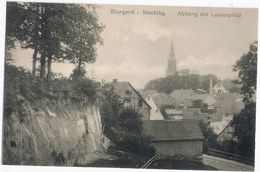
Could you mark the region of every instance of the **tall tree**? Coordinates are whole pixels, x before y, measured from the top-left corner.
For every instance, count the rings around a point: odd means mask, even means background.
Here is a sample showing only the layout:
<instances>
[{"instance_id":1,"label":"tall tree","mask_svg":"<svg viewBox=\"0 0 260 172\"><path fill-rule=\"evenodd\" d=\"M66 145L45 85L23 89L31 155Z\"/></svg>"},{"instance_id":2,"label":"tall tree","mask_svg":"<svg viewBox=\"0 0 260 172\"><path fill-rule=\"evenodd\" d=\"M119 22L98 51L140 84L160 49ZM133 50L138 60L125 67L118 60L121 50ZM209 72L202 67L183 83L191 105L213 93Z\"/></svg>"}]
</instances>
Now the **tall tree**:
<instances>
[{"instance_id":1,"label":"tall tree","mask_svg":"<svg viewBox=\"0 0 260 172\"><path fill-rule=\"evenodd\" d=\"M19 40L20 35L21 35L19 31L20 31L20 27L22 23L24 23L26 17L25 13L26 13L24 9L21 4L15 3L7 3L6 20L6 39L5 52L5 56L6 62L10 61L12 59L11 54L11 50L15 48L15 41Z\"/></svg>"},{"instance_id":2,"label":"tall tree","mask_svg":"<svg viewBox=\"0 0 260 172\"><path fill-rule=\"evenodd\" d=\"M248 53L244 54L243 55L236 63L233 68L233 70L238 72L239 80L236 80L236 83L241 84L242 84L242 87L241 87L243 95L244 95L244 102L247 104L252 102L252 97L255 93L256 88L257 72L257 47L258 43L256 40L254 43L250 44L249 51Z\"/></svg>"},{"instance_id":3,"label":"tall tree","mask_svg":"<svg viewBox=\"0 0 260 172\"><path fill-rule=\"evenodd\" d=\"M40 55L40 76L43 78L47 77L49 80L51 76L51 65L53 61L62 61L67 60L73 63L77 63L79 68L86 62L91 63L95 61L96 55L96 50L95 45L102 42L100 34L103 27L98 22L97 16L95 11L96 7L91 5L87 6L76 4L66 4L44 3L22 3L8 2L9 6L20 6L23 12L22 15L24 19L21 23L17 24L19 29L19 34L14 35L17 40L21 42L23 48L30 48L34 50L33 57L32 73L35 74L37 55ZM11 18L8 18L8 21L12 22ZM46 66L47 68L47 75L46 77ZM18 29L17 31L14 33L18 33Z\"/></svg>"},{"instance_id":4,"label":"tall tree","mask_svg":"<svg viewBox=\"0 0 260 172\"><path fill-rule=\"evenodd\" d=\"M238 146L240 153L253 159L255 150L255 127L256 105L254 95L256 90L257 58L257 46L258 42L256 41L249 46L249 52L245 54L238 60L234 66L233 70L238 72L239 79L236 83L242 84L242 92L244 96L244 101L245 107L238 115L234 116L233 122L234 130L234 134L238 140Z\"/></svg>"},{"instance_id":5,"label":"tall tree","mask_svg":"<svg viewBox=\"0 0 260 172\"><path fill-rule=\"evenodd\" d=\"M86 5L88 6L73 5L68 8L68 22L72 23L73 27L69 27L67 32L71 35L66 34L65 38L66 48L65 50L67 58L71 63L76 64L75 72L80 76L85 75L85 63L94 63L96 58L96 49L95 45L99 43L99 44L103 44L102 39L100 35L104 27L103 25L98 23L97 15L96 10L96 6ZM71 36L73 36L73 43L71 40Z\"/></svg>"}]
</instances>

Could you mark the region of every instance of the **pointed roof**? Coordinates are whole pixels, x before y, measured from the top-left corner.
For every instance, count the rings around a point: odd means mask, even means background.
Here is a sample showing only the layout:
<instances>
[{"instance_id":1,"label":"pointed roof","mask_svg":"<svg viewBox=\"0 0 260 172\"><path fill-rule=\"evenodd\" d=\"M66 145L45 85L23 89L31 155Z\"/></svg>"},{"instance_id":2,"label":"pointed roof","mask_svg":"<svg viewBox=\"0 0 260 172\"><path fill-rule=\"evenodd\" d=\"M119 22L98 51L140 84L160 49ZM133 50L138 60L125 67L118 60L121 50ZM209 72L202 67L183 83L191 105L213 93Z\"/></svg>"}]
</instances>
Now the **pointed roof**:
<instances>
[{"instance_id":1,"label":"pointed roof","mask_svg":"<svg viewBox=\"0 0 260 172\"><path fill-rule=\"evenodd\" d=\"M173 40L171 38L171 43L170 52L170 56L173 57L174 57L174 53Z\"/></svg>"},{"instance_id":2,"label":"pointed roof","mask_svg":"<svg viewBox=\"0 0 260 172\"><path fill-rule=\"evenodd\" d=\"M197 95L196 92L191 89L176 89L169 95L174 98L178 101L182 101L182 100L191 98L195 95Z\"/></svg>"},{"instance_id":3,"label":"pointed roof","mask_svg":"<svg viewBox=\"0 0 260 172\"><path fill-rule=\"evenodd\" d=\"M154 101L154 102L159 109L163 107L163 106L167 106L170 105L174 106L176 101L175 100L174 98L164 93L155 93L150 95Z\"/></svg>"},{"instance_id":4,"label":"pointed roof","mask_svg":"<svg viewBox=\"0 0 260 172\"><path fill-rule=\"evenodd\" d=\"M131 82L125 81L120 81L122 82L115 81L117 82L109 82L106 84L113 86L114 90L115 93L119 96L124 97L122 96L124 92L128 85L129 86L131 87L129 88L133 88L132 89L145 104L151 109L151 107L140 94L130 83Z\"/></svg>"}]
</instances>

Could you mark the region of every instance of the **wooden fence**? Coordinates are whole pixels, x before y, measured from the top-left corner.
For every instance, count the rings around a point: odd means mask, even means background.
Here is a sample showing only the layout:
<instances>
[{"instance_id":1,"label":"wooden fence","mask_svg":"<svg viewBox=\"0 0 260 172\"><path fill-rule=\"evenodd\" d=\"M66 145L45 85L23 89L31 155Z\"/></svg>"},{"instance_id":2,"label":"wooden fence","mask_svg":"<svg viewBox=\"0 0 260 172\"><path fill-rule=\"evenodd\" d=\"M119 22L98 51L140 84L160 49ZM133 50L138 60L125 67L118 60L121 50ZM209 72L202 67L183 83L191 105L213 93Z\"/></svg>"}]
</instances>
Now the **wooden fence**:
<instances>
[{"instance_id":1,"label":"wooden fence","mask_svg":"<svg viewBox=\"0 0 260 172\"><path fill-rule=\"evenodd\" d=\"M254 162L252 158L246 157L232 153L226 152L211 148L208 148L208 150L207 154L212 155L214 156L223 158L236 161L239 162L251 165L254 165Z\"/></svg>"}]
</instances>

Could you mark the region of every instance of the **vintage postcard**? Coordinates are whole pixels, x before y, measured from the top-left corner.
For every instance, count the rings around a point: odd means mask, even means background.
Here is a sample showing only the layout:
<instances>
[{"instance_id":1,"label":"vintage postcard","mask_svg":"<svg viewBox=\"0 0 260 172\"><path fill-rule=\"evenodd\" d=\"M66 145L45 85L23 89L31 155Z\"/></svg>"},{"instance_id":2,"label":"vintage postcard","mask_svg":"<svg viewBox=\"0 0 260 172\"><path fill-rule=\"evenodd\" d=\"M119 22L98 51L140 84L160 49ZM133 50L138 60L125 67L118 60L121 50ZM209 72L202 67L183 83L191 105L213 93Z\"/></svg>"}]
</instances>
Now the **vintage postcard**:
<instances>
[{"instance_id":1,"label":"vintage postcard","mask_svg":"<svg viewBox=\"0 0 260 172\"><path fill-rule=\"evenodd\" d=\"M254 171L255 157L256 84L257 76L258 18L258 8L232 8L120 5L20 2L6 2L6 24L5 47L2 146L2 165L58 166L155 169L194 170Z\"/></svg>"}]
</instances>

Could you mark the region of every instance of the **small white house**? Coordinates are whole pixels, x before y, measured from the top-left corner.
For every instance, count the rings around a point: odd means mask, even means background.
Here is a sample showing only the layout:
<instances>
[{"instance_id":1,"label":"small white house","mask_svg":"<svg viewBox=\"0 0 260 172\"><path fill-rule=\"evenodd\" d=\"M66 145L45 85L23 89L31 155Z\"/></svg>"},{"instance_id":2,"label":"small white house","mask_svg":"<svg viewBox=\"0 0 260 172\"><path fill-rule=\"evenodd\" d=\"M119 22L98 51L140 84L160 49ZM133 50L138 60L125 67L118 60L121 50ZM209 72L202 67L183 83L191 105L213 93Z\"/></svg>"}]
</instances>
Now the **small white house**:
<instances>
[{"instance_id":1,"label":"small white house","mask_svg":"<svg viewBox=\"0 0 260 172\"><path fill-rule=\"evenodd\" d=\"M213 93L214 95L219 94L228 93L228 90L226 90L222 83L220 81L216 83L213 88Z\"/></svg>"},{"instance_id":2,"label":"small white house","mask_svg":"<svg viewBox=\"0 0 260 172\"><path fill-rule=\"evenodd\" d=\"M150 94L146 97L145 101L148 103L151 108L150 113L150 120L161 120L172 119L173 115L179 115L179 111L176 111L175 106L175 99L166 94L162 93L153 93L155 94ZM173 116L175 117L179 119L181 117L177 116Z\"/></svg>"},{"instance_id":3,"label":"small white house","mask_svg":"<svg viewBox=\"0 0 260 172\"><path fill-rule=\"evenodd\" d=\"M160 110L155 103L151 95L148 95L145 99L145 101L149 104L151 108L150 113L150 120L164 120L163 114L162 114Z\"/></svg>"}]
</instances>

